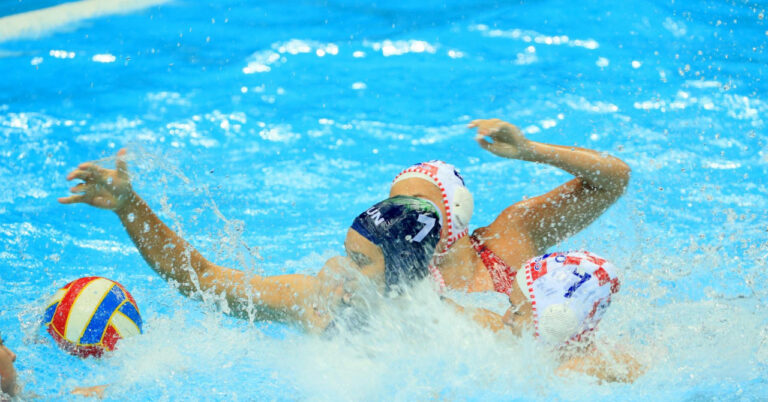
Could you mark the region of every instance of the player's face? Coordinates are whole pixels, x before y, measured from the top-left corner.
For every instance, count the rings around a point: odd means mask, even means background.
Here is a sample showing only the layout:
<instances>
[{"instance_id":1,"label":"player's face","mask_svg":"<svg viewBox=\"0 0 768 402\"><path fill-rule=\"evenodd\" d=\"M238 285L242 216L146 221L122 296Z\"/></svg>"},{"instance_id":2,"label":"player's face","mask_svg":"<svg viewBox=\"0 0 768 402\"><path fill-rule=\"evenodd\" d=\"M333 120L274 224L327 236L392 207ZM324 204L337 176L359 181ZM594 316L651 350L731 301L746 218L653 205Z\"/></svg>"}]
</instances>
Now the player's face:
<instances>
[{"instance_id":1,"label":"player's face","mask_svg":"<svg viewBox=\"0 0 768 402\"><path fill-rule=\"evenodd\" d=\"M4 341L1 334L0 337L0 385L2 389L2 392L13 395L15 393L16 381L16 372L13 364L16 359L16 355L8 347L4 345Z\"/></svg>"},{"instance_id":2,"label":"player's face","mask_svg":"<svg viewBox=\"0 0 768 402\"><path fill-rule=\"evenodd\" d=\"M351 306L361 303L368 291L373 289L368 286L376 287L379 293L383 293L386 286L385 273L385 262L383 253L380 248L354 230L350 229L347 234L344 244L347 256L336 256L327 261L319 276L323 278L324 288L321 293L330 298L329 305L332 310L341 303Z\"/></svg>"},{"instance_id":3,"label":"player's face","mask_svg":"<svg viewBox=\"0 0 768 402\"><path fill-rule=\"evenodd\" d=\"M378 284L384 285L385 281L385 262L383 253L380 248L354 230L349 229L344 243L348 258L357 266L363 275Z\"/></svg>"},{"instance_id":4,"label":"player's face","mask_svg":"<svg viewBox=\"0 0 768 402\"><path fill-rule=\"evenodd\" d=\"M324 301L317 301L313 307L315 312L308 314L313 326L321 329L326 327L332 320L332 312L342 304L349 306L365 305L364 299L374 285L380 293L385 289L385 263L384 256L380 248L354 230L350 229L347 234L344 244L347 256L336 256L327 260L322 270L318 275L321 285L318 293Z\"/></svg>"}]
</instances>

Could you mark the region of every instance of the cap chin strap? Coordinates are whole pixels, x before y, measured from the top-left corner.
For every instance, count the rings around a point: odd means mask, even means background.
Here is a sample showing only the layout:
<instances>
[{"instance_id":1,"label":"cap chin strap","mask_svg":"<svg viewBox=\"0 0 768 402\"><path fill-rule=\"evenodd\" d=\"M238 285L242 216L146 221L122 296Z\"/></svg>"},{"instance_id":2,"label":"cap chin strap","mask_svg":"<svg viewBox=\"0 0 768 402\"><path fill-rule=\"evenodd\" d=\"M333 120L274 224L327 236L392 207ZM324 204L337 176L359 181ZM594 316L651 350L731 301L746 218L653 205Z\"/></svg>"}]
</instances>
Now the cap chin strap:
<instances>
[{"instance_id":1,"label":"cap chin strap","mask_svg":"<svg viewBox=\"0 0 768 402\"><path fill-rule=\"evenodd\" d=\"M429 263L428 269L432 277L438 288L438 292L441 293L445 292L446 287L444 279L438 268L436 267L434 263Z\"/></svg>"},{"instance_id":2,"label":"cap chin strap","mask_svg":"<svg viewBox=\"0 0 768 402\"><path fill-rule=\"evenodd\" d=\"M438 293L443 293L446 287L444 279L442 275L436 266L435 261L437 256L436 252L428 266L429 273L432 277L438 288ZM434 206L435 209L440 220L442 221L443 217L441 212L439 208L430 200L425 200Z\"/></svg>"},{"instance_id":3,"label":"cap chin strap","mask_svg":"<svg viewBox=\"0 0 768 402\"><path fill-rule=\"evenodd\" d=\"M528 287L533 284L530 278L530 271L529 273L530 268L527 265L519 271L523 271L524 272L519 272L515 277L516 282L518 287L529 302L532 301L531 292L533 290Z\"/></svg>"},{"instance_id":4,"label":"cap chin strap","mask_svg":"<svg viewBox=\"0 0 768 402\"><path fill-rule=\"evenodd\" d=\"M456 187L454 195L454 203L453 207L454 213L454 218L457 222L459 227L465 227L462 237L468 233L468 228L469 222L473 213L474 205L473 196L466 187Z\"/></svg>"}]
</instances>

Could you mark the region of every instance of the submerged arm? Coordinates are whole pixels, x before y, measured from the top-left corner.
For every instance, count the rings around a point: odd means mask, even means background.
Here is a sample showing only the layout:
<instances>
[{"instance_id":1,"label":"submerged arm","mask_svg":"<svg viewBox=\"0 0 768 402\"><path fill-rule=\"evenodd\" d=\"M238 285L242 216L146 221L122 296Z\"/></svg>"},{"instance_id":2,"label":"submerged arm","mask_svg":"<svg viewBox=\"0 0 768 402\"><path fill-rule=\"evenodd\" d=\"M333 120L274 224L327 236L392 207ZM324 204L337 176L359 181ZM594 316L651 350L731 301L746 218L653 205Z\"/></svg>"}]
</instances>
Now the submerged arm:
<instances>
[{"instance_id":1,"label":"submerged arm","mask_svg":"<svg viewBox=\"0 0 768 402\"><path fill-rule=\"evenodd\" d=\"M593 350L591 353L573 356L564 361L557 369L557 373L561 375L566 375L570 372L576 372L589 375L605 382L615 382L632 383L644 372L644 368L634 357L627 353L615 351L605 354Z\"/></svg>"},{"instance_id":2,"label":"submerged arm","mask_svg":"<svg viewBox=\"0 0 768 402\"><path fill-rule=\"evenodd\" d=\"M633 382L644 372L644 368L631 354L615 350L610 352L599 352L593 347L589 347L586 352L576 353L567 356L556 370L559 375L567 375L574 372L585 374L596 378L601 381L612 382L624 382L629 383ZM517 322L512 318L498 314L486 309L464 307L449 299L442 299L460 313L470 318L482 327L497 332L508 331L515 335L519 336L527 325L522 322Z\"/></svg>"},{"instance_id":3,"label":"submerged arm","mask_svg":"<svg viewBox=\"0 0 768 402\"><path fill-rule=\"evenodd\" d=\"M447 298L443 298L443 301L460 313L470 318L482 327L490 330L494 332L498 332L506 328L505 324L501 316L489 310L481 308L471 308L465 307Z\"/></svg>"}]
</instances>

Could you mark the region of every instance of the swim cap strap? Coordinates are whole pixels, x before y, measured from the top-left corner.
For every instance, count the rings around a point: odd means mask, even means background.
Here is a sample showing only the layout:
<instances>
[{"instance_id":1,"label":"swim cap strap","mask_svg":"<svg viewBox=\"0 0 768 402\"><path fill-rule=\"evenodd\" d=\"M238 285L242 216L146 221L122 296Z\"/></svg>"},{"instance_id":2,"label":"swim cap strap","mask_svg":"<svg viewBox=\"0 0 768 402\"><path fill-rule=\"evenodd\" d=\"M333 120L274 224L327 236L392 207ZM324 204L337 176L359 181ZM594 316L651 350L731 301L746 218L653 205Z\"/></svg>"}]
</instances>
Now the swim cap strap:
<instances>
[{"instance_id":1,"label":"swim cap strap","mask_svg":"<svg viewBox=\"0 0 768 402\"><path fill-rule=\"evenodd\" d=\"M443 293L446 287L444 279L441 273L437 267L432 263L428 265L428 269L432 277L438 288L438 293Z\"/></svg>"}]
</instances>

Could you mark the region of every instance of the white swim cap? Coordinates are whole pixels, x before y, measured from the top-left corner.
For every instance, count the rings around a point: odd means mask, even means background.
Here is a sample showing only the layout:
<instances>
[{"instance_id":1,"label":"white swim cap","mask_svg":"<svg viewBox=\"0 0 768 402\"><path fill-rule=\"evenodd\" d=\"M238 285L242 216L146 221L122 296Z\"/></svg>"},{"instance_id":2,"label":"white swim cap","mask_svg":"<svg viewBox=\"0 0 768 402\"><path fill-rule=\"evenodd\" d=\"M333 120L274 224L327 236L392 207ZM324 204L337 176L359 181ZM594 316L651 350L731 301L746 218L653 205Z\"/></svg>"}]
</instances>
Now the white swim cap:
<instances>
[{"instance_id":1,"label":"white swim cap","mask_svg":"<svg viewBox=\"0 0 768 402\"><path fill-rule=\"evenodd\" d=\"M432 182L441 190L446 213L446 220L444 224L448 229L447 248L461 238L468 234L468 225L474 209L473 197L465 185L462 177L453 165L438 160L434 160L414 165L400 172L393 181L393 185L398 182L410 178L420 178Z\"/></svg>"},{"instance_id":2,"label":"white swim cap","mask_svg":"<svg viewBox=\"0 0 768 402\"><path fill-rule=\"evenodd\" d=\"M582 335L594 329L602 317L611 300L611 295L617 292L620 286L617 274L618 270L613 264L594 254L584 251L571 251L546 254L529 260L524 267L524 275L518 274L516 278L517 284L532 305L534 324L537 336L551 344L562 344L571 341L578 341Z\"/></svg>"}]
</instances>

